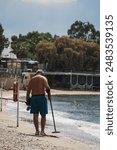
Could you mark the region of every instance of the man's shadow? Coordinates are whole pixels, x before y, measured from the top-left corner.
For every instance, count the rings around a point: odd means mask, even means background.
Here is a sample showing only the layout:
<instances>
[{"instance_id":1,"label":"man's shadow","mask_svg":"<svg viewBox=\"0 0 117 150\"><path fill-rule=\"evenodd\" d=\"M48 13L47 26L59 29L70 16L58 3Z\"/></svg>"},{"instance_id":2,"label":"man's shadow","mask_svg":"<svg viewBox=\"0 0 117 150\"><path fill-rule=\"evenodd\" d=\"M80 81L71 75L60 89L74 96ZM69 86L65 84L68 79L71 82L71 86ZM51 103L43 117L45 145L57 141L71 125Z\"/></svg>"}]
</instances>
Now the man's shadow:
<instances>
[{"instance_id":1,"label":"man's shadow","mask_svg":"<svg viewBox=\"0 0 117 150\"><path fill-rule=\"evenodd\" d=\"M20 135L30 136L37 137L43 137L41 138L46 137L58 138L60 137L53 135L49 134L43 135L45 136L31 134L25 133L20 133Z\"/></svg>"}]
</instances>

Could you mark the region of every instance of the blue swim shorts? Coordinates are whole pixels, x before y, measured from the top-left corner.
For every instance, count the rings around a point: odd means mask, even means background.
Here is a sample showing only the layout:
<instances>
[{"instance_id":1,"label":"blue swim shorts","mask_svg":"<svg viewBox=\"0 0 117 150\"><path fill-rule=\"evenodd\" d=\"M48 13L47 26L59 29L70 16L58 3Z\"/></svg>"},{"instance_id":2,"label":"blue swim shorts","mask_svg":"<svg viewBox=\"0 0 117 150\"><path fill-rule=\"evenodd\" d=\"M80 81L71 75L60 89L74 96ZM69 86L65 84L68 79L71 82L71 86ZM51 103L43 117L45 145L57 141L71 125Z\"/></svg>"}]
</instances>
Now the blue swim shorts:
<instances>
[{"instance_id":1,"label":"blue swim shorts","mask_svg":"<svg viewBox=\"0 0 117 150\"><path fill-rule=\"evenodd\" d=\"M32 95L31 100L31 108L30 113L37 114L39 114L40 112L41 115L48 114L47 97L46 99L45 95Z\"/></svg>"}]
</instances>

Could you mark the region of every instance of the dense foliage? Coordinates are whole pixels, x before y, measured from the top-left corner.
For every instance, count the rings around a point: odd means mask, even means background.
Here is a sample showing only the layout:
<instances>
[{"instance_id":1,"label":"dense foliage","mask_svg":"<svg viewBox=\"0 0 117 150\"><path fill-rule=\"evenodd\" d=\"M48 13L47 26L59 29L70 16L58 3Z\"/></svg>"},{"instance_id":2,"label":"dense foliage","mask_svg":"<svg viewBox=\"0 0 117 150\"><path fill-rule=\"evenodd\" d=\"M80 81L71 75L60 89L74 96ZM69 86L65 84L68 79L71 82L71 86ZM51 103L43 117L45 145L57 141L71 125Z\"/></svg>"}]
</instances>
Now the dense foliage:
<instances>
[{"instance_id":1,"label":"dense foliage","mask_svg":"<svg viewBox=\"0 0 117 150\"><path fill-rule=\"evenodd\" d=\"M95 29L93 25L88 22L84 23L80 21L75 21L77 22L73 23L68 31L68 36L62 36L60 37L55 35L54 37L49 33L40 33L37 31L30 32L25 35L19 34L19 36L13 35L11 38L11 44L12 52L19 58L30 58L34 60L38 60L40 64L41 63L45 65L45 69L49 71L79 71L99 71L100 61L100 45L99 47L100 39L100 32ZM3 34L4 30L3 29L1 24L0 27L0 55L5 46L8 46L8 41Z\"/></svg>"},{"instance_id":2,"label":"dense foliage","mask_svg":"<svg viewBox=\"0 0 117 150\"><path fill-rule=\"evenodd\" d=\"M100 50L99 45L93 42L86 42L86 41L74 38L70 38L66 36L62 36L64 37L59 37L52 42L44 41L39 42L36 47L36 51L38 58L38 59L40 62L41 63L45 63L45 65L48 65L47 68L50 71L90 71L94 71L99 70L100 54Z\"/></svg>"},{"instance_id":3,"label":"dense foliage","mask_svg":"<svg viewBox=\"0 0 117 150\"><path fill-rule=\"evenodd\" d=\"M68 31L68 35L71 37L76 37L74 38L82 39L86 41L91 41L95 42L99 44L100 42L100 33L98 30L97 32L93 24L91 24L88 22L75 21L71 26L71 27Z\"/></svg>"},{"instance_id":4,"label":"dense foliage","mask_svg":"<svg viewBox=\"0 0 117 150\"><path fill-rule=\"evenodd\" d=\"M19 58L28 58L26 57L30 58L35 59L37 58L35 52L35 48L37 43L40 41L46 39L44 40L51 41L52 39L52 37L50 33L40 33L36 31L32 31L34 32L30 32L26 34L28 35L24 35L20 34L19 37L18 37L14 35L11 38L12 42L11 43L11 47L13 50L12 52Z\"/></svg>"},{"instance_id":5,"label":"dense foliage","mask_svg":"<svg viewBox=\"0 0 117 150\"><path fill-rule=\"evenodd\" d=\"M8 38L5 38L4 33L3 35L4 31L4 30L1 24L0 25L0 56L4 48L9 46L9 43Z\"/></svg>"}]
</instances>

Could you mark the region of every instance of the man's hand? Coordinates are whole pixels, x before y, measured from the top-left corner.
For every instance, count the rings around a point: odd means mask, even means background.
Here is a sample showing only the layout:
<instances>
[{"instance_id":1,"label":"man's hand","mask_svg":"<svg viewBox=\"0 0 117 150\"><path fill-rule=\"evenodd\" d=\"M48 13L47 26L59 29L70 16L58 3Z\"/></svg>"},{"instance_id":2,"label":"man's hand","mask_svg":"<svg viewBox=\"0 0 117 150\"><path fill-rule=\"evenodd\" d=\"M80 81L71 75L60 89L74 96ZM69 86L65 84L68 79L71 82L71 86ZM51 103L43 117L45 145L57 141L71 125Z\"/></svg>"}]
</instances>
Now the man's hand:
<instances>
[{"instance_id":1,"label":"man's hand","mask_svg":"<svg viewBox=\"0 0 117 150\"><path fill-rule=\"evenodd\" d=\"M31 98L29 98L31 97L27 98L26 103L27 106L30 106L31 104Z\"/></svg>"},{"instance_id":2,"label":"man's hand","mask_svg":"<svg viewBox=\"0 0 117 150\"><path fill-rule=\"evenodd\" d=\"M52 95L48 94L48 99L51 100L51 96Z\"/></svg>"}]
</instances>

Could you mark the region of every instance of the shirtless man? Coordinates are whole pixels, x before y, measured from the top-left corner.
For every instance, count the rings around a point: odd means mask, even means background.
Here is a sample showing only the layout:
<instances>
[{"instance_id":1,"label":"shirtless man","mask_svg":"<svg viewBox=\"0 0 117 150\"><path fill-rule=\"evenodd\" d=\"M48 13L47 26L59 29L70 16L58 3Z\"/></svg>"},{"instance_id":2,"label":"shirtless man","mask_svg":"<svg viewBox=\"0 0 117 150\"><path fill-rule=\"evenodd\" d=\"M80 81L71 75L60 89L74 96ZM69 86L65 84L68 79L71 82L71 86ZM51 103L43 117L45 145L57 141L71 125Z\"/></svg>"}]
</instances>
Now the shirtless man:
<instances>
[{"instance_id":1,"label":"shirtless man","mask_svg":"<svg viewBox=\"0 0 117 150\"><path fill-rule=\"evenodd\" d=\"M33 76L29 82L27 90L26 98L26 102L27 102L29 97L30 97L30 93L32 95L31 98L31 108L30 113L33 113L33 119L36 132L35 135L39 135L40 134L44 136L45 135L44 128L45 130L46 118L46 114L48 113L47 100L45 96L45 92L47 92L48 96L48 99L51 100L51 95L50 88L48 84L47 78L43 76L43 71L41 70L37 70L37 71L34 77ZM40 112L41 118L41 131L39 134L39 127L38 118Z\"/></svg>"}]
</instances>

